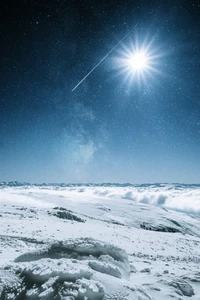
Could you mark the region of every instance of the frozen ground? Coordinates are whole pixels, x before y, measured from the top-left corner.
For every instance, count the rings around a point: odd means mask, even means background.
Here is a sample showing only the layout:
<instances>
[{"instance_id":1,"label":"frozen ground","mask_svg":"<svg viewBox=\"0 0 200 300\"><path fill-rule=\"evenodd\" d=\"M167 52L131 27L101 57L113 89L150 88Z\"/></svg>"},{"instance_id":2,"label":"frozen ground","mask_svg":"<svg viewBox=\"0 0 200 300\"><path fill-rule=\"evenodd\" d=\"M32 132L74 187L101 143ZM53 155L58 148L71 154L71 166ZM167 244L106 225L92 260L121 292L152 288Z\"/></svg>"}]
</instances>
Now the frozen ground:
<instances>
[{"instance_id":1,"label":"frozen ground","mask_svg":"<svg viewBox=\"0 0 200 300\"><path fill-rule=\"evenodd\" d=\"M49 299L76 300L96 300L100 299L127 300L137 300L200 299L200 198L200 185L140 185L136 186L128 185L35 185L21 184L16 183L0 183L0 300L44 300Z\"/></svg>"}]
</instances>

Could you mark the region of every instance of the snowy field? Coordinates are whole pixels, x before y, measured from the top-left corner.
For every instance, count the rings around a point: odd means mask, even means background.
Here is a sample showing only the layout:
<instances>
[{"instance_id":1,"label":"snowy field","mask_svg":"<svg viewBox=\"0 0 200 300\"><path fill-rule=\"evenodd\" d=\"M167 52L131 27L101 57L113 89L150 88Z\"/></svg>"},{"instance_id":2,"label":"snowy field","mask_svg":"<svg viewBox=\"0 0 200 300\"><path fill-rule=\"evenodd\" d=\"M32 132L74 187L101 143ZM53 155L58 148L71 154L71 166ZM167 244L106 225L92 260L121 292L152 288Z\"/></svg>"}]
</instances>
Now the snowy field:
<instances>
[{"instance_id":1,"label":"snowy field","mask_svg":"<svg viewBox=\"0 0 200 300\"><path fill-rule=\"evenodd\" d=\"M137 300L200 299L200 185L169 185L165 184L145 185L114 185L109 184L95 185L46 185L32 185L14 182L0 184L0 300L7 300L95 300Z\"/></svg>"}]
</instances>

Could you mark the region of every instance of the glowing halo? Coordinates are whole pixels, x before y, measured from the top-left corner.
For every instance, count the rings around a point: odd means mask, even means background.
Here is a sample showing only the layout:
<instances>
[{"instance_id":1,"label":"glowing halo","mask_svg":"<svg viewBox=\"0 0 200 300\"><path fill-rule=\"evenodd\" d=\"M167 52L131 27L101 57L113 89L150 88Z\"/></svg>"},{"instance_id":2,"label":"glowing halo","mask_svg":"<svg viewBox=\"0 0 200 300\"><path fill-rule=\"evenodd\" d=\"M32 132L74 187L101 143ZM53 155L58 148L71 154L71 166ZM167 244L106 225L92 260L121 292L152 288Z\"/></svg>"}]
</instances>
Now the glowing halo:
<instances>
[{"instance_id":1,"label":"glowing halo","mask_svg":"<svg viewBox=\"0 0 200 300\"><path fill-rule=\"evenodd\" d=\"M117 69L118 71L116 75L121 75L125 76L124 78L124 82L128 81L129 85L132 85L133 81L136 80L140 83L146 81L148 77L152 77L156 73L160 73L157 67L159 63L159 59L163 54L157 50L159 49L153 46L153 39L148 43L146 38L143 43L139 44L137 37L134 42L132 40L128 46L124 44L120 48L116 57L114 57L113 64L114 69Z\"/></svg>"}]
</instances>

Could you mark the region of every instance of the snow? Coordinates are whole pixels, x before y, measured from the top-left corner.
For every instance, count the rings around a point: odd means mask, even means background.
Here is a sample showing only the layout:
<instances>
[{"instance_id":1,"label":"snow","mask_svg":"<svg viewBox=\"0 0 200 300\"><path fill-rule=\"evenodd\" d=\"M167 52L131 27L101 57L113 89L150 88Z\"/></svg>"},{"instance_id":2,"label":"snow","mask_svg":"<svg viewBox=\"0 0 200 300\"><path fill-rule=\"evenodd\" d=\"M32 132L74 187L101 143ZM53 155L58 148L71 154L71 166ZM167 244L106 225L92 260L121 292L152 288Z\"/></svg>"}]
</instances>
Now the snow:
<instances>
[{"instance_id":1,"label":"snow","mask_svg":"<svg viewBox=\"0 0 200 300\"><path fill-rule=\"evenodd\" d=\"M199 299L200 291L200 274L199 270L200 256L200 219L198 214L200 206L200 186L196 185L126 185L103 184L99 185L47 185L30 185L26 183L0 183L0 294L0 300L52 300L140 300Z\"/></svg>"}]
</instances>

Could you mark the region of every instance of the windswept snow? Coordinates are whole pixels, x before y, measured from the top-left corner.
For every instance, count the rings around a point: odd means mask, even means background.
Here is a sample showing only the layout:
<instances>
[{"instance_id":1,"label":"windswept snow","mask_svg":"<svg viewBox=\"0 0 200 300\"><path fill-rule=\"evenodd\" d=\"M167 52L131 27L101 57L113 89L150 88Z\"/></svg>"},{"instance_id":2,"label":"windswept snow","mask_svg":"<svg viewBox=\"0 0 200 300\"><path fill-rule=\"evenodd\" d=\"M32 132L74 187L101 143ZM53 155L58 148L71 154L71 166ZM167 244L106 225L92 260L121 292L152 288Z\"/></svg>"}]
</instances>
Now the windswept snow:
<instances>
[{"instance_id":1,"label":"windswept snow","mask_svg":"<svg viewBox=\"0 0 200 300\"><path fill-rule=\"evenodd\" d=\"M200 186L168 185L142 185L138 186L126 185L36 185L20 184L15 182L7 184L2 182L0 192L0 300L101 300L165 300L174 299L181 300L190 299L199 300L200 290L200 274L199 270L200 256L200 219L197 213L200 201ZM176 211L180 205L177 201L189 201L189 197L193 198L191 203L187 202L188 212L192 210L196 214L190 214ZM169 209L171 203L176 204L173 210ZM197 209L190 206L198 202Z\"/></svg>"},{"instance_id":2,"label":"windswept snow","mask_svg":"<svg viewBox=\"0 0 200 300\"><path fill-rule=\"evenodd\" d=\"M130 276L130 267L127 254L124 250L112 245L91 239L84 239L82 238L53 244L43 249L31 253L27 253L16 258L14 263L5 267L6 270L5 275L2 271L1 290L1 299L15 299L17 295L19 300L28 299L58 299L62 300L69 299L122 299L141 299L141 294L144 300L151 299L143 289L136 286L128 280ZM8 269L12 278L12 286L8 275Z\"/></svg>"}]
</instances>

